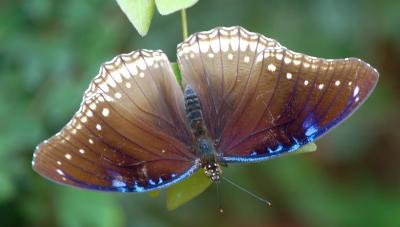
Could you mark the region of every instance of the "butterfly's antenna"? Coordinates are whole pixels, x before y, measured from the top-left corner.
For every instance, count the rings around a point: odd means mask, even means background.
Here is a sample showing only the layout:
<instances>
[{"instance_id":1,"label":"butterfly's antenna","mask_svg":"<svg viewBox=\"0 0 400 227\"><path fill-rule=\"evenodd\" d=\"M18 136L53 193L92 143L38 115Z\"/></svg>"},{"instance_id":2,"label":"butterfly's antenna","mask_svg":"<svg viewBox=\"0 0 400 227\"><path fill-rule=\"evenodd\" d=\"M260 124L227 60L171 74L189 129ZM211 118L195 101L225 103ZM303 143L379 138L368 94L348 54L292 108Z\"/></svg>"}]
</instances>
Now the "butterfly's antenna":
<instances>
[{"instance_id":1,"label":"butterfly's antenna","mask_svg":"<svg viewBox=\"0 0 400 227\"><path fill-rule=\"evenodd\" d=\"M267 204L267 205L271 206L271 204L268 200L264 199L257 195L249 191L237 184L230 180L224 176L221 176L223 180L224 180L231 184L240 190L250 195L260 201Z\"/></svg>"},{"instance_id":2,"label":"butterfly's antenna","mask_svg":"<svg viewBox=\"0 0 400 227\"><path fill-rule=\"evenodd\" d=\"M219 187L220 183L219 181L218 183L216 183L217 192L217 196L219 211L221 213L225 212L224 211L222 207L221 198Z\"/></svg>"}]
</instances>

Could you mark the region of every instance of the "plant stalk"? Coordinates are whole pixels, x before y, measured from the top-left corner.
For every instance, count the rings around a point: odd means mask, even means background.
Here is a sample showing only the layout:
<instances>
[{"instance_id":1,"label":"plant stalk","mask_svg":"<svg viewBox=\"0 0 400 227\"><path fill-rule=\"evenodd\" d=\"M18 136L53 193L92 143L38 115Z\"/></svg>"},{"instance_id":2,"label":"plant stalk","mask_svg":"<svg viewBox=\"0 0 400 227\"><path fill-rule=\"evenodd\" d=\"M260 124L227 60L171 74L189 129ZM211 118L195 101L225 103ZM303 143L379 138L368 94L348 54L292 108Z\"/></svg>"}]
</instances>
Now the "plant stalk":
<instances>
[{"instance_id":1,"label":"plant stalk","mask_svg":"<svg viewBox=\"0 0 400 227\"><path fill-rule=\"evenodd\" d=\"M182 29L183 40L185 40L188 36L187 20L186 9L182 9L181 12Z\"/></svg>"}]
</instances>

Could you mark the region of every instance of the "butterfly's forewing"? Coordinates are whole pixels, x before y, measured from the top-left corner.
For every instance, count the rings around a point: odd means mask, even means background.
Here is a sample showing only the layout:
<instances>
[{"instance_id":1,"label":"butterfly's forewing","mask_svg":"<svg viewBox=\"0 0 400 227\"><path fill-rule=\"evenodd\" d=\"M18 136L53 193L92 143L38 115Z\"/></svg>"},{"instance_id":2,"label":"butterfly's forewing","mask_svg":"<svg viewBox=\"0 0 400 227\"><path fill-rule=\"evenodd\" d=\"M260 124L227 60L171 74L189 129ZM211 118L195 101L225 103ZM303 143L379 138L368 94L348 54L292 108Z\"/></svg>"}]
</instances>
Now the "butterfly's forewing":
<instances>
[{"instance_id":1,"label":"butterfly's forewing","mask_svg":"<svg viewBox=\"0 0 400 227\"><path fill-rule=\"evenodd\" d=\"M202 106L204 116L209 132L213 138L218 138L221 134L225 124L238 104L239 99L244 91L251 69L257 53L267 48L278 47L280 43L256 33L249 32L239 26L234 27L221 27L213 29L207 32L202 32L194 34L185 41L178 45L178 60L182 73L184 82L191 85L199 96Z\"/></svg>"},{"instance_id":2,"label":"butterfly's forewing","mask_svg":"<svg viewBox=\"0 0 400 227\"><path fill-rule=\"evenodd\" d=\"M238 107L232 115L231 120L224 129L220 149L224 151L224 160L230 162L240 162L264 160L288 152L296 150L301 146L315 140L347 117L362 104L374 88L378 79L378 72L363 61L354 58L333 60L328 60L311 57L293 52L284 48L266 50L257 57L245 92Z\"/></svg>"},{"instance_id":3,"label":"butterfly's forewing","mask_svg":"<svg viewBox=\"0 0 400 227\"><path fill-rule=\"evenodd\" d=\"M143 191L164 187L181 179L192 173L198 166L193 155L188 148L191 143L191 137L185 125L183 103L183 95L170 66L166 55L159 51L141 51L120 55L102 66L98 76L94 78L86 92L80 108L69 123L58 133L38 146L34 154L33 167L38 173L57 182L90 189L114 191Z\"/></svg>"}]
</instances>

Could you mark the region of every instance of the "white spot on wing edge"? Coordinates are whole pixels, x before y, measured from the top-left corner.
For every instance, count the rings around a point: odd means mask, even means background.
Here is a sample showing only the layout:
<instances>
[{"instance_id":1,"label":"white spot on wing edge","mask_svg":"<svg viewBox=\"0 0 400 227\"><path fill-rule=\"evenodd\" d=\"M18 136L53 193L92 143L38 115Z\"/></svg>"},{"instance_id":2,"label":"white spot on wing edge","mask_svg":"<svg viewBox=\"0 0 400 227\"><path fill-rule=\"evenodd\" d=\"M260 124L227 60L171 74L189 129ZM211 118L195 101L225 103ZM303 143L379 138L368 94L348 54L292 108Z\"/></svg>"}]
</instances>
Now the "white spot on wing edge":
<instances>
[{"instance_id":1,"label":"white spot on wing edge","mask_svg":"<svg viewBox=\"0 0 400 227\"><path fill-rule=\"evenodd\" d=\"M56 169L56 171L59 175L64 176L65 176L64 172L60 169Z\"/></svg>"},{"instance_id":2,"label":"white spot on wing edge","mask_svg":"<svg viewBox=\"0 0 400 227\"><path fill-rule=\"evenodd\" d=\"M199 38L199 43L198 41L200 50L202 53L207 53L210 47L209 43L200 39L200 35Z\"/></svg>"},{"instance_id":3,"label":"white spot on wing edge","mask_svg":"<svg viewBox=\"0 0 400 227\"><path fill-rule=\"evenodd\" d=\"M72 158L72 157L68 152L66 155L65 153L65 158L69 160L73 159Z\"/></svg>"},{"instance_id":4,"label":"white spot on wing edge","mask_svg":"<svg viewBox=\"0 0 400 227\"><path fill-rule=\"evenodd\" d=\"M122 97L121 93L117 92L114 94L115 98L120 99Z\"/></svg>"},{"instance_id":5,"label":"white spot on wing edge","mask_svg":"<svg viewBox=\"0 0 400 227\"><path fill-rule=\"evenodd\" d=\"M356 86L353 93L353 97L354 97L358 95L360 90L359 87L360 86Z\"/></svg>"},{"instance_id":6,"label":"white spot on wing edge","mask_svg":"<svg viewBox=\"0 0 400 227\"><path fill-rule=\"evenodd\" d=\"M99 132L100 130L101 132L102 128L100 124L96 124L96 128Z\"/></svg>"},{"instance_id":7,"label":"white spot on wing edge","mask_svg":"<svg viewBox=\"0 0 400 227\"><path fill-rule=\"evenodd\" d=\"M137 66L142 70L145 70L147 67L146 62L142 59L144 58L139 58L136 62Z\"/></svg>"},{"instance_id":8,"label":"white spot on wing edge","mask_svg":"<svg viewBox=\"0 0 400 227\"><path fill-rule=\"evenodd\" d=\"M96 108L96 104L95 103L91 103L89 106L90 109L95 110Z\"/></svg>"},{"instance_id":9,"label":"white spot on wing edge","mask_svg":"<svg viewBox=\"0 0 400 227\"><path fill-rule=\"evenodd\" d=\"M110 112L108 108L103 108L102 113L102 114L104 117L108 117Z\"/></svg>"},{"instance_id":10,"label":"white spot on wing edge","mask_svg":"<svg viewBox=\"0 0 400 227\"><path fill-rule=\"evenodd\" d=\"M274 72L276 70L276 66L274 64L270 63L267 67L268 70L272 72Z\"/></svg>"}]
</instances>

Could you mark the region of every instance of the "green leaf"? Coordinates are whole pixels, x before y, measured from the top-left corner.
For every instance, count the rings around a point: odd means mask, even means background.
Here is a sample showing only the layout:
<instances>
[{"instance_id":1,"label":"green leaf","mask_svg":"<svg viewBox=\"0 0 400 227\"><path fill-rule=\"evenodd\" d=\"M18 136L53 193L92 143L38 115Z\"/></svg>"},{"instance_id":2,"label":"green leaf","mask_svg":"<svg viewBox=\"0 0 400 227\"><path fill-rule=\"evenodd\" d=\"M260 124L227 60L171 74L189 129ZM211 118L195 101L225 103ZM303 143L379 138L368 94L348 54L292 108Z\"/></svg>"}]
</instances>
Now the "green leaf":
<instances>
[{"instance_id":1,"label":"green leaf","mask_svg":"<svg viewBox=\"0 0 400 227\"><path fill-rule=\"evenodd\" d=\"M182 9L188 8L192 6L198 2L198 0L155 0L156 5L158 10L161 15L167 15L175 12Z\"/></svg>"},{"instance_id":2,"label":"green leaf","mask_svg":"<svg viewBox=\"0 0 400 227\"><path fill-rule=\"evenodd\" d=\"M133 25L141 36L145 36L148 32L154 12L155 5L154 4L154 0L116 0L119 5L122 11L125 13L129 20Z\"/></svg>"},{"instance_id":3,"label":"green leaf","mask_svg":"<svg viewBox=\"0 0 400 227\"><path fill-rule=\"evenodd\" d=\"M148 192L149 196L154 199L158 197L160 193L160 190L154 190L156 191L152 191Z\"/></svg>"},{"instance_id":4,"label":"green leaf","mask_svg":"<svg viewBox=\"0 0 400 227\"><path fill-rule=\"evenodd\" d=\"M288 153L286 154L288 155L281 155L283 156L299 154L309 153L311 152L315 152L317 149L317 147L315 143L309 143L292 152Z\"/></svg>"},{"instance_id":5,"label":"green leaf","mask_svg":"<svg viewBox=\"0 0 400 227\"><path fill-rule=\"evenodd\" d=\"M190 177L177 184L170 186L167 190L167 195L166 200L167 204L167 209L171 211L181 206L192 199L200 194L208 188L211 184L211 180L207 177L202 169L201 169L196 172Z\"/></svg>"},{"instance_id":6,"label":"green leaf","mask_svg":"<svg viewBox=\"0 0 400 227\"><path fill-rule=\"evenodd\" d=\"M317 147L315 143L310 143L308 144L307 144L299 148L295 153L299 154L300 153L304 153L315 152L317 149Z\"/></svg>"}]
</instances>

